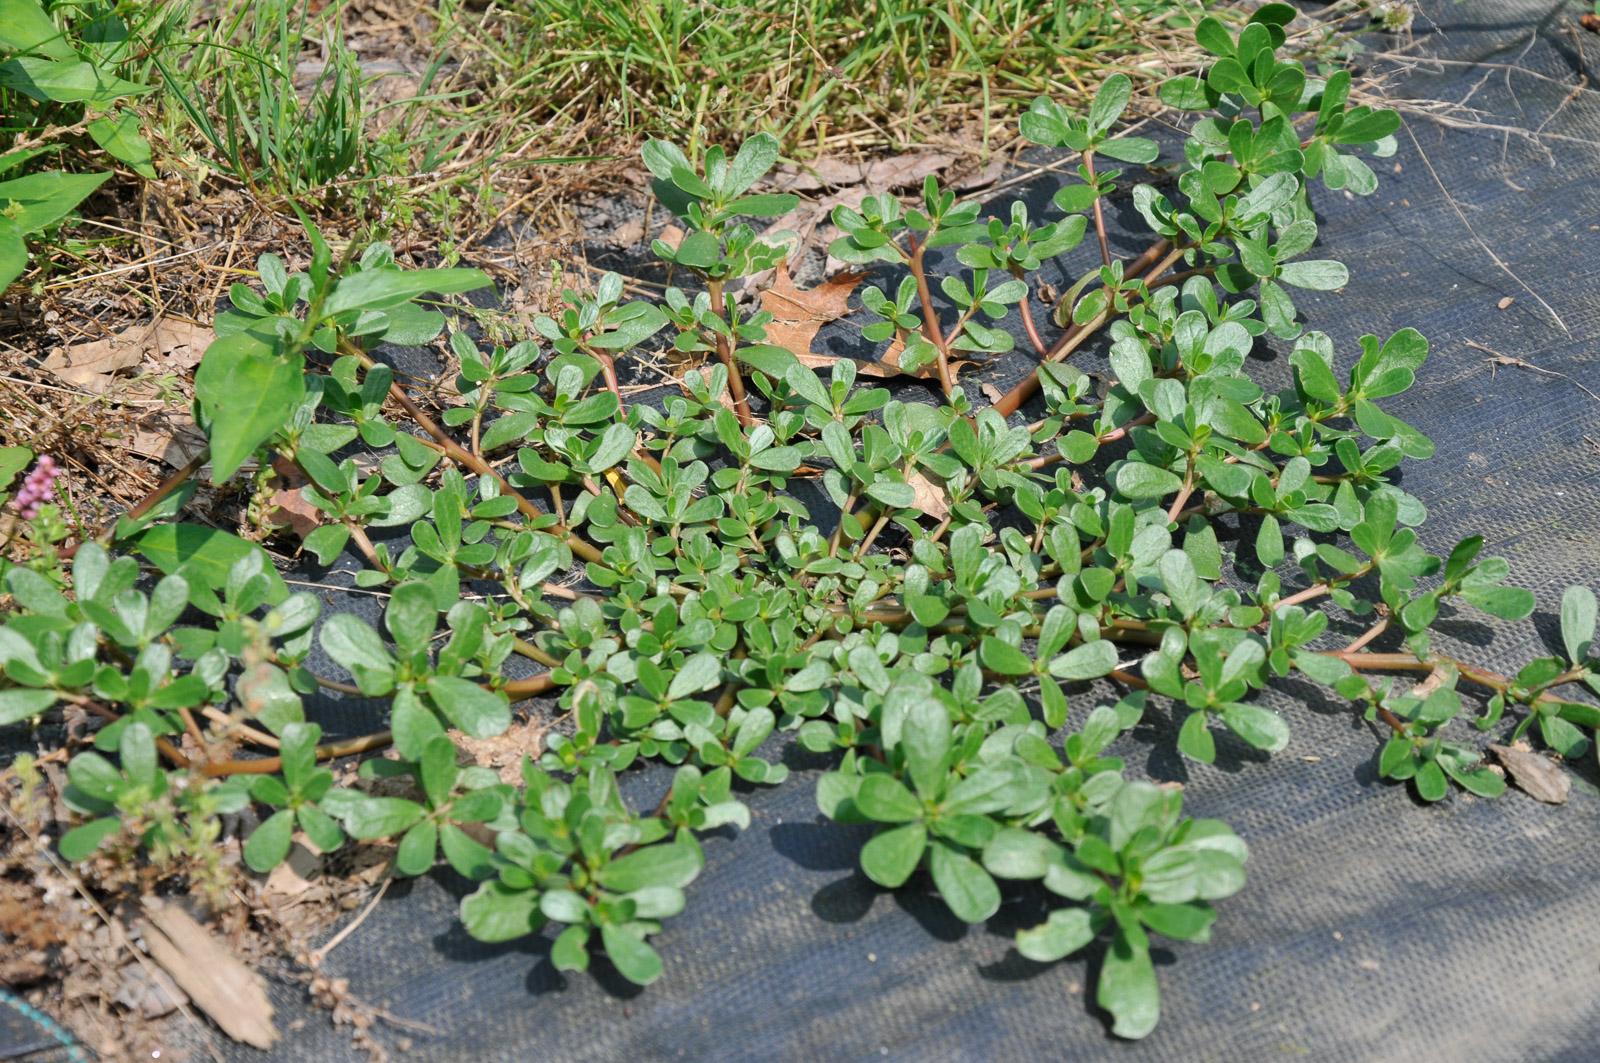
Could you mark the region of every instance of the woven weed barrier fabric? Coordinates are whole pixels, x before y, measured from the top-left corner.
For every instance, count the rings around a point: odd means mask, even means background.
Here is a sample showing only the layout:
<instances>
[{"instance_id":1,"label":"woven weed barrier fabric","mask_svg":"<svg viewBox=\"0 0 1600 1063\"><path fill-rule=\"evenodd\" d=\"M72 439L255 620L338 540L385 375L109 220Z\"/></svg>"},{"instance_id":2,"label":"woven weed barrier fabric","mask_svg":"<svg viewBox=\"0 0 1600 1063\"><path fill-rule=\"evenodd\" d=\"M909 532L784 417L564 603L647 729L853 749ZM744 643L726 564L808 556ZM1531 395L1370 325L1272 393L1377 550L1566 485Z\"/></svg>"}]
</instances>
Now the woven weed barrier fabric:
<instances>
[{"instance_id":1,"label":"woven weed barrier fabric","mask_svg":"<svg viewBox=\"0 0 1600 1063\"><path fill-rule=\"evenodd\" d=\"M655 939L668 967L658 983L640 991L597 962L593 974L565 975L552 968L547 935L497 947L469 939L455 913L467 884L447 872L397 884L326 964L359 997L434 1032L408 1032L408 1057L435 1060L863 1059L1394 1060L1589 1060L1600 1019L1593 931L1600 906L1600 807L1591 760L1565 808L1541 806L1517 791L1488 802L1459 793L1433 807L1375 776L1380 738L1347 707L1295 681L1274 685L1264 700L1290 722L1291 745L1270 758L1224 741L1214 767L1183 762L1175 751L1176 723L1158 706L1114 750L1139 774L1184 784L1189 814L1225 819L1250 845L1247 888L1220 904L1211 944L1158 946L1163 1018L1142 1043L1116 1043L1084 991L1100 959L1093 949L1054 966L1031 963L1011 948L1013 931L1043 918L1043 894L1016 886L990 923L966 927L947 912L922 877L895 894L877 890L855 867L867 830L825 822L813 803L820 760L789 748L790 781L743 795L754 815L750 830L706 839L706 869L690 888L688 908ZM1433 345L1416 387L1390 407L1437 442L1435 458L1405 466L1403 486L1430 507L1424 545L1441 554L1460 537L1481 532L1540 603L1533 623L1501 627L1480 614L1454 613L1438 628L1448 649L1511 670L1557 643L1555 609L1563 586L1600 575L1600 127L1600 92L1571 93L1582 77L1600 84L1600 37L1570 32L1552 0L1425 4L1410 62L1389 81L1398 99L1464 101L1472 110L1438 120L1412 114L1372 198L1315 191L1325 252L1348 263L1353 279L1344 291L1296 296L1311 326L1331 334L1346 365L1360 335L1417 327ZM284 1061L353 1057L348 1036L288 982L274 984ZM326 702L310 707L332 733L372 730L376 705ZM1262 342L1253 371L1269 390L1289 383L1284 346ZM644 769L625 778L625 792L648 808L668 775ZM1060 179L1048 170L1014 191L1040 213ZM1043 277L1063 290L1088 263L1088 242ZM1021 349L982 377L1004 387L1032 365ZM373 597L330 595L330 607L378 617ZM1131 256L1143 242L1119 227L1113 250ZM847 347L848 322L831 334Z\"/></svg>"},{"instance_id":2,"label":"woven weed barrier fabric","mask_svg":"<svg viewBox=\"0 0 1600 1063\"><path fill-rule=\"evenodd\" d=\"M6 993L0 995L0 1060L25 1060L29 1063L58 1063L86 1058L80 1049L75 1052L71 1035L57 1025L49 1016L37 1011L16 996Z\"/></svg>"}]
</instances>

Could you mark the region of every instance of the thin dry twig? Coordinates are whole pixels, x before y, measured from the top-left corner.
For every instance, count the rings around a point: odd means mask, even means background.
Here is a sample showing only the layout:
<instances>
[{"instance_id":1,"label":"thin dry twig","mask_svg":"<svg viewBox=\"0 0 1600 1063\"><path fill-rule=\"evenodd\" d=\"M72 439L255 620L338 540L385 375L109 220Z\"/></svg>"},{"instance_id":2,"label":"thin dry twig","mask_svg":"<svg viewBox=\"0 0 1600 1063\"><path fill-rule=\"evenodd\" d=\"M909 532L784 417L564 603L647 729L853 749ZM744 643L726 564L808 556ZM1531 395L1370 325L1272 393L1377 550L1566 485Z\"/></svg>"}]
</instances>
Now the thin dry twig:
<instances>
[{"instance_id":1,"label":"thin dry twig","mask_svg":"<svg viewBox=\"0 0 1600 1063\"><path fill-rule=\"evenodd\" d=\"M1500 257L1478 234L1465 214L1440 177L1420 143L1408 127L1403 127L1428 171L1441 191L1447 203L1476 243L1489 257L1495 265L1544 308L1566 335L1571 336L1571 330L1554 308L1507 265Z\"/></svg>"},{"instance_id":2,"label":"thin dry twig","mask_svg":"<svg viewBox=\"0 0 1600 1063\"><path fill-rule=\"evenodd\" d=\"M1540 374L1564 380L1570 383L1595 401L1600 402L1600 395L1569 375L1541 367L1522 359L1503 354L1487 346L1467 339L1464 344L1470 348L1484 352L1492 356L1488 360L1492 374L1498 366L1507 366L1527 369Z\"/></svg>"},{"instance_id":3,"label":"thin dry twig","mask_svg":"<svg viewBox=\"0 0 1600 1063\"><path fill-rule=\"evenodd\" d=\"M321 964L329 953L345 940L369 917L383 897L394 878L392 873L385 877L374 895L357 917L343 927L326 943L311 953L311 966L315 968Z\"/></svg>"}]
</instances>

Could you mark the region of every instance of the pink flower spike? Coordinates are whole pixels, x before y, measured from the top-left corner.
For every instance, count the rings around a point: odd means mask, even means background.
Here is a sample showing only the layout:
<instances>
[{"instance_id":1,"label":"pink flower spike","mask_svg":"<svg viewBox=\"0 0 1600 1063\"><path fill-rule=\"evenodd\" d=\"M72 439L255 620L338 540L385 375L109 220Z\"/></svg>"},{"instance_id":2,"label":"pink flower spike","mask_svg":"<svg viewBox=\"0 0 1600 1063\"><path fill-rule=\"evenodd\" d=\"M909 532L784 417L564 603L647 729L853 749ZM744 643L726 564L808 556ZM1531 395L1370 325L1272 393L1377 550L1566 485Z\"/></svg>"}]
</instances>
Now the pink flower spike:
<instances>
[{"instance_id":1,"label":"pink flower spike","mask_svg":"<svg viewBox=\"0 0 1600 1063\"><path fill-rule=\"evenodd\" d=\"M40 456L35 466L27 475L13 503L24 518L32 520L37 517L43 502L53 501L55 497L54 483L62 471L50 454Z\"/></svg>"}]
</instances>

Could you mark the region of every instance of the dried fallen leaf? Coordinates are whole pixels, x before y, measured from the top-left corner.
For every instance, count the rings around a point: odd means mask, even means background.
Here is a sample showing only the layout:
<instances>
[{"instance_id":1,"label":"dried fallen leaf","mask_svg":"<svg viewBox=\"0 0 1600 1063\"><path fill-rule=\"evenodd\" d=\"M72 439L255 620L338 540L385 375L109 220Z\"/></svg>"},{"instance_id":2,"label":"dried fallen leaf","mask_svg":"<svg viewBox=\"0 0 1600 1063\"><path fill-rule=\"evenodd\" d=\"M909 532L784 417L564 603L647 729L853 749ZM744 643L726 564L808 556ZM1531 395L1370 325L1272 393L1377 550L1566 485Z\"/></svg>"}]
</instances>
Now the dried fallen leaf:
<instances>
[{"instance_id":1,"label":"dried fallen leaf","mask_svg":"<svg viewBox=\"0 0 1600 1063\"><path fill-rule=\"evenodd\" d=\"M921 471L913 470L907 477L907 481L913 488L915 495L914 508L920 510L923 514L936 520L942 520L949 512L949 501L943 487L932 481Z\"/></svg>"},{"instance_id":2,"label":"dried fallen leaf","mask_svg":"<svg viewBox=\"0 0 1600 1063\"><path fill-rule=\"evenodd\" d=\"M301 488L309 482L297 464L278 457L273 463L273 470L281 486L273 492L268 501L267 519L270 524L280 527L290 527L302 540L324 522L323 514L301 495Z\"/></svg>"},{"instance_id":3,"label":"dried fallen leaf","mask_svg":"<svg viewBox=\"0 0 1600 1063\"><path fill-rule=\"evenodd\" d=\"M1571 781L1567 774L1551 759L1535 752L1523 742L1512 746L1491 745L1487 748L1506 768L1513 784L1535 799L1549 804L1565 804L1570 793Z\"/></svg>"},{"instance_id":4,"label":"dried fallen leaf","mask_svg":"<svg viewBox=\"0 0 1600 1063\"><path fill-rule=\"evenodd\" d=\"M261 888L261 899L269 909L276 909L298 903L306 892L312 888L320 877L322 868L322 858L304 835L297 834L288 857L270 872Z\"/></svg>"},{"instance_id":5,"label":"dried fallen leaf","mask_svg":"<svg viewBox=\"0 0 1600 1063\"><path fill-rule=\"evenodd\" d=\"M946 153L928 152L919 152L877 160L868 166L863 174L862 183L872 190L882 190L903 188L921 184L925 177L942 172L955 161L955 156Z\"/></svg>"},{"instance_id":6,"label":"dried fallen leaf","mask_svg":"<svg viewBox=\"0 0 1600 1063\"><path fill-rule=\"evenodd\" d=\"M43 362L43 367L65 382L96 394L104 393L110 386L113 375L119 371L139 366L147 356L169 370L187 369L195 366L214 336L210 329L180 319L159 318L147 324L132 326L104 339L57 349Z\"/></svg>"},{"instance_id":7,"label":"dried fallen leaf","mask_svg":"<svg viewBox=\"0 0 1600 1063\"><path fill-rule=\"evenodd\" d=\"M903 375L897 366L879 361L866 361L858 359L852 359L856 363L858 376L876 379L888 379ZM801 364L813 369L828 371L841 356L822 354L811 352L794 352L796 358Z\"/></svg>"},{"instance_id":8,"label":"dried fallen leaf","mask_svg":"<svg viewBox=\"0 0 1600 1063\"><path fill-rule=\"evenodd\" d=\"M827 187L839 187L860 182L866 164L858 160L835 158L823 158L802 166L786 166L779 169L769 183L776 192L811 192Z\"/></svg>"},{"instance_id":9,"label":"dried fallen leaf","mask_svg":"<svg viewBox=\"0 0 1600 1063\"><path fill-rule=\"evenodd\" d=\"M772 184L777 190L794 192L815 191L825 187L836 188L859 184L874 192L908 187L918 184L928 175L940 173L955 161L955 155L938 152L917 152L878 159L870 162L835 159L820 159L801 169L779 174Z\"/></svg>"},{"instance_id":10,"label":"dried fallen leaf","mask_svg":"<svg viewBox=\"0 0 1600 1063\"><path fill-rule=\"evenodd\" d=\"M198 365L206 348L216 339L212 330L191 322L167 318L156 321L151 327L150 342L154 344L155 354L168 368L191 368Z\"/></svg>"},{"instance_id":11,"label":"dried fallen leaf","mask_svg":"<svg viewBox=\"0 0 1600 1063\"><path fill-rule=\"evenodd\" d=\"M142 346L134 344L119 344L114 337L104 340L57 349L45 361L42 366L64 382L97 394L105 391L110 387L112 375L121 370L136 367L142 363L145 352Z\"/></svg>"},{"instance_id":12,"label":"dried fallen leaf","mask_svg":"<svg viewBox=\"0 0 1600 1063\"><path fill-rule=\"evenodd\" d=\"M186 417L180 418L170 414L149 422L149 427L138 428L129 444L129 448L141 457L159 460L174 468L180 468L204 450L208 444L205 435Z\"/></svg>"},{"instance_id":13,"label":"dried fallen leaf","mask_svg":"<svg viewBox=\"0 0 1600 1063\"><path fill-rule=\"evenodd\" d=\"M275 491L269 498L268 522L279 527L287 526L302 540L323 523L321 511L305 499L298 488Z\"/></svg>"},{"instance_id":14,"label":"dried fallen leaf","mask_svg":"<svg viewBox=\"0 0 1600 1063\"><path fill-rule=\"evenodd\" d=\"M772 284L761 295L761 308L772 314L774 319L767 327L767 342L798 352L808 351L820 327L848 313L848 299L864 278L865 273L841 273L811 289L801 290L794 283L786 264L780 264L775 270Z\"/></svg>"},{"instance_id":15,"label":"dried fallen leaf","mask_svg":"<svg viewBox=\"0 0 1600 1063\"><path fill-rule=\"evenodd\" d=\"M502 781L515 785L521 782L521 767L524 757L537 761L544 751L544 738L549 729L547 722L535 716L515 721L503 734L493 738L476 739L454 730L449 732L451 738L468 757L468 762L494 769Z\"/></svg>"},{"instance_id":16,"label":"dried fallen leaf","mask_svg":"<svg viewBox=\"0 0 1600 1063\"><path fill-rule=\"evenodd\" d=\"M767 342L792 351L801 363L816 369L830 368L839 356L813 353L810 349L821 326L847 315L849 298L866 274L850 272L840 273L815 288L802 290L794 285L786 264L780 263L774 273L773 282L761 295L761 308L775 317L767 327ZM882 379L903 375L897 362L904 344L897 338L878 360L856 360L860 376ZM925 370L913 375L925 377L931 375Z\"/></svg>"},{"instance_id":17,"label":"dried fallen leaf","mask_svg":"<svg viewBox=\"0 0 1600 1063\"><path fill-rule=\"evenodd\" d=\"M279 1036L272 1022L273 1010L260 977L243 965L225 944L179 907L148 895L140 902L146 917L138 926L149 955L230 1038L264 1050L270 1048Z\"/></svg>"},{"instance_id":18,"label":"dried fallen leaf","mask_svg":"<svg viewBox=\"0 0 1600 1063\"><path fill-rule=\"evenodd\" d=\"M1004 174L1008 161L1004 156L997 156L981 169L957 182L956 187L958 191L968 192L984 189L998 182Z\"/></svg>"}]
</instances>

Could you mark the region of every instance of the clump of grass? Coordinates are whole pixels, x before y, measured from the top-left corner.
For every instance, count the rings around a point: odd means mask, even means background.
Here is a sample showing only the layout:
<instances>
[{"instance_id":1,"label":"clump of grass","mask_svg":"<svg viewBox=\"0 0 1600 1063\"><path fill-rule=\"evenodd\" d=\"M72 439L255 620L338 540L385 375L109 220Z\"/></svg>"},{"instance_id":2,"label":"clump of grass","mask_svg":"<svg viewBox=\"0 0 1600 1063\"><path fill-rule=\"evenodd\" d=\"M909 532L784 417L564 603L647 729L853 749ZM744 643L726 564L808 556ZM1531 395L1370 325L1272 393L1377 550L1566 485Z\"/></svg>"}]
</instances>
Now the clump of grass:
<instances>
[{"instance_id":1,"label":"clump of grass","mask_svg":"<svg viewBox=\"0 0 1600 1063\"><path fill-rule=\"evenodd\" d=\"M161 64L172 101L191 123L216 165L254 191L304 195L347 177L363 160L361 76L354 57L334 25L292 0L262 0L231 5L204 28L186 62ZM302 93L294 75L310 40L325 57L319 71Z\"/></svg>"},{"instance_id":2,"label":"clump of grass","mask_svg":"<svg viewBox=\"0 0 1600 1063\"><path fill-rule=\"evenodd\" d=\"M370 69L347 41L344 24L349 4L336 3L317 9L301 0L228 0L199 12L184 47L156 56L167 91L162 102L168 145L186 147L193 160L232 179L259 199L281 206L290 202L326 215L342 213L405 227L436 170L460 170L464 128L449 112L454 97L439 77L439 60L418 72L398 98L384 101L375 83L393 74L392 66ZM405 21L430 27L431 4L414 10Z\"/></svg>"},{"instance_id":3,"label":"clump of grass","mask_svg":"<svg viewBox=\"0 0 1600 1063\"><path fill-rule=\"evenodd\" d=\"M485 82L483 107L506 114L530 136L554 141L572 127L605 132L581 137L596 152L643 136L691 132L693 144L735 139L761 130L775 134L789 154L809 155L841 150L908 148L960 126L981 126L987 115L1015 109L1003 105L1042 94L1081 101L1113 70L1149 82L1161 76L1162 62L1209 6L1202 0L1123 0L1089 3L1025 0L760 0L734 4L696 0L647 0L625 5L597 5L581 0L497 0L481 11L446 5L441 30L455 48L481 53L468 58Z\"/></svg>"}]
</instances>

